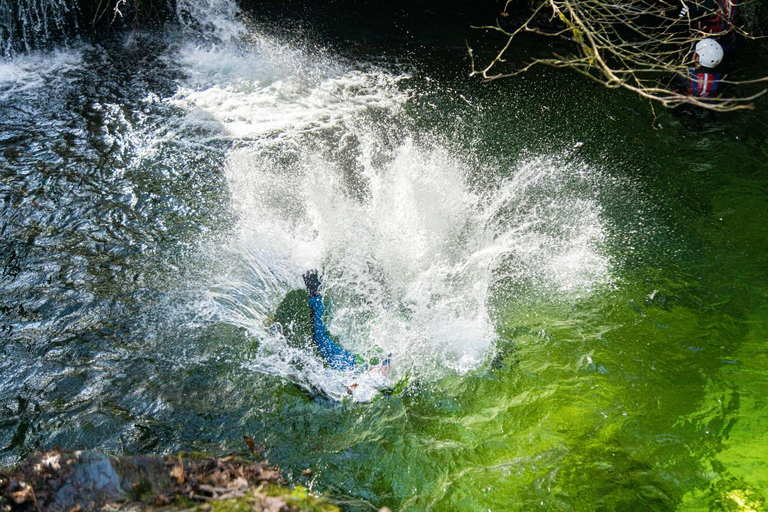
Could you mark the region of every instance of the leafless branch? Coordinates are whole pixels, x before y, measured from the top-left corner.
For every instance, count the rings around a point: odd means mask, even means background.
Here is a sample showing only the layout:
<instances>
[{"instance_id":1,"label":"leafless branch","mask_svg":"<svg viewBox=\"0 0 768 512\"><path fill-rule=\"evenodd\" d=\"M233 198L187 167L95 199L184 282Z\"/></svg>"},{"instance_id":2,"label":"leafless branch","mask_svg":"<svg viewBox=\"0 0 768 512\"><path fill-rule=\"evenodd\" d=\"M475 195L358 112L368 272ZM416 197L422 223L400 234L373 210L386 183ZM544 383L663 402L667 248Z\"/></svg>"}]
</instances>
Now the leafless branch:
<instances>
[{"instance_id":1,"label":"leafless branch","mask_svg":"<svg viewBox=\"0 0 768 512\"><path fill-rule=\"evenodd\" d=\"M746 38L756 39L739 26L728 25L725 31L713 33L707 32L705 21L719 14L699 5L693 0L686 2L697 7L679 16L683 4L678 0L616 0L612 3L601 0L536 0L530 15L513 29L504 28L501 23L477 28L500 33L506 37L506 41L485 66L478 66L472 48L467 44L471 62L471 76L478 76L486 81L518 75L539 64L574 70L610 88L623 88L636 93L642 97L670 108L688 104L720 112L753 108L753 101L767 91L745 93L742 86L768 81L768 77L745 80L721 80L730 85L731 92L740 92L740 96L695 97L677 90L672 85L675 77L687 77L694 64L692 49L696 42L705 37L729 37L735 32ZM505 62L506 53L521 32L567 40L575 46L575 52L569 55L554 55L550 58L535 58L522 68L509 71L499 70ZM507 16L507 10L514 0L507 0L503 14ZM541 22L545 12L549 14L550 22ZM753 0L740 3L741 7Z\"/></svg>"}]
</instances>

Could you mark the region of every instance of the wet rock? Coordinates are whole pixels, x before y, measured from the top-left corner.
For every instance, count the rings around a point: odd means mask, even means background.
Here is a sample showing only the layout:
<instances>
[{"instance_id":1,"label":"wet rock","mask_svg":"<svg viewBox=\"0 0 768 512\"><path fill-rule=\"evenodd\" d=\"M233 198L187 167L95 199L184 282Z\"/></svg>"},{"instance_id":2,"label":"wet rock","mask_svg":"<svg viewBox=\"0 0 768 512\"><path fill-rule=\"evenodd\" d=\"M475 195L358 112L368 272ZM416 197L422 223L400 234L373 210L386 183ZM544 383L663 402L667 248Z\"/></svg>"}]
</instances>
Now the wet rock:
<instances>
[{"instance_id":1,"label":"wet rock","mask_svg":"<svg viewBox=\"0 0 768 512\"><path fill-rule=\"evenodd\" d=\"M113 466L113 461L105 454L93 452L76 452L74 457L66 461L72 470L62 482L61 486L56 492L50 508L56 510L70 510L81 503L119 501L123 493L119 476Z\"/></svg>"}]
</instances>

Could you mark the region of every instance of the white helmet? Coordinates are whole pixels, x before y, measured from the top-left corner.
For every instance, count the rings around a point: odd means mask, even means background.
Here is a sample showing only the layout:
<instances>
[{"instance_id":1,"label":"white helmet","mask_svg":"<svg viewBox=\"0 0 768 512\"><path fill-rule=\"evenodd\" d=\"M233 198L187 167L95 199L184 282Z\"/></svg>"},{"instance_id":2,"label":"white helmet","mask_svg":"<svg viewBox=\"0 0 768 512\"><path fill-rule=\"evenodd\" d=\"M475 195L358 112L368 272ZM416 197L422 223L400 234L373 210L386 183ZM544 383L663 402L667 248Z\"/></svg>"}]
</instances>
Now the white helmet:
<instances>
[{"instance_id":1,"label":"white helmet","mask_svg":"<svg viewBox=\"0 0 768 512\"><path fill-rule=\"evenodd\" d=\"M722 46L716 41L710 38L705 38L696 43L695 51L699 58L699 63L703 66L709 68L714 68L722 61L724 54Z\"/></svg>"}]
</instances>

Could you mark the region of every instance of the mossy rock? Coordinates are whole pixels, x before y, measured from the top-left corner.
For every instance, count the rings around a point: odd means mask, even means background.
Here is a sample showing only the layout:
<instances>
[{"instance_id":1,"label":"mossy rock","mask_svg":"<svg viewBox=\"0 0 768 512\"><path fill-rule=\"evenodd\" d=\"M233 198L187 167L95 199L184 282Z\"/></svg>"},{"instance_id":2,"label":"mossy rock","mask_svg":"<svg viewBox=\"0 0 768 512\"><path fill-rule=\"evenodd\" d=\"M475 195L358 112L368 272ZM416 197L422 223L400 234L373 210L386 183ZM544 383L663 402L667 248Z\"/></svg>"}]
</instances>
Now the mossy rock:
<instances>
[{"instance_id":1,"label":"mossy rock","mask_svg":"<svg viewBox=\"0 0 768 512\"><path fill-rule=\"evenodd\" d=\"M194 510L217 512L226 512L262 510L285 510L307 512L339 512L339 508L327 502L325 498L310 495L305 487L299 486L293 489L271 485L259 493L250 494L241 498L212 501L204 505L199 505Z\"/></svg>"},{"instance_id":2,"label":"mossy rock","mask_svg":"<svg viewBox=\"0 0 768 512\"><path fill-rule=\"evenodd\" d=\"M144 455L121 457L95 452L65 452L55 451L32 454L16 468L0 470L0 510L34 511L39 510L126 510L273 511L337 512L339 508L326 502L325 498L311 495L306 488L299 486L293 489L282 486L283 480L278 469L271 467L265 462L257 462L232 455L220 458L212 457L197 453L173 456Z\"/></svg>"}]
</instances>

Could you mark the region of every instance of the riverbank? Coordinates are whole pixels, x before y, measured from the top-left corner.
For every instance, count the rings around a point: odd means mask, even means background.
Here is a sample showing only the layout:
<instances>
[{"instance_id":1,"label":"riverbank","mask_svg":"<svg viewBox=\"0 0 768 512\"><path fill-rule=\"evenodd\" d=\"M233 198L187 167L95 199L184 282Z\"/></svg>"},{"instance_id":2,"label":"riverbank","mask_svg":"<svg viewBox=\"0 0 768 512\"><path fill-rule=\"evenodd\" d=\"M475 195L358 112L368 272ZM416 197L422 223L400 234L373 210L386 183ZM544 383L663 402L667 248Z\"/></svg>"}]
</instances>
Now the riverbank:
<instances>
[{"instance_id":1,"label":"riverbank","mask_svg":"<svg viewBox=\"0 0 768 512\"><path fill-rule=\"evenodd\" d=\"M38 511L137 510L226 510L334 512L340 510L321 497L313 496L303 487L287 487L279 469L262 462L247 460L234 455L220 458L202 454L182 453L174 456L146 455L120 457L92 451L54 451L33 453L16 467L0 471L0 507L3 511L20 510Z\"/></svg>"}]
</instances>

